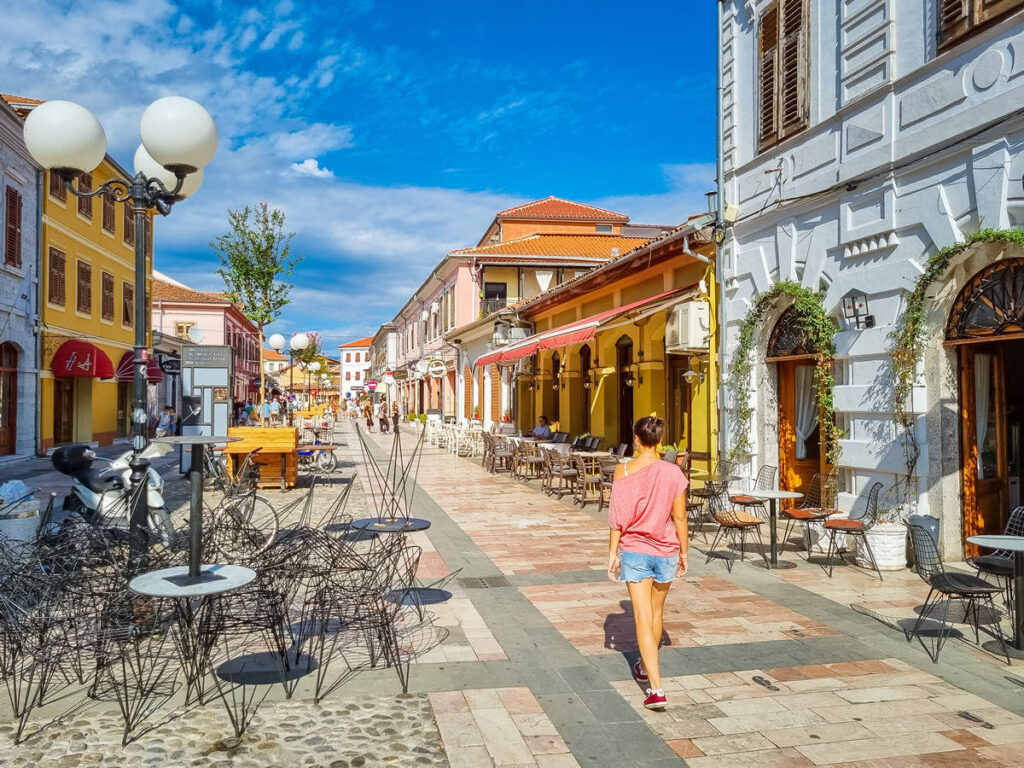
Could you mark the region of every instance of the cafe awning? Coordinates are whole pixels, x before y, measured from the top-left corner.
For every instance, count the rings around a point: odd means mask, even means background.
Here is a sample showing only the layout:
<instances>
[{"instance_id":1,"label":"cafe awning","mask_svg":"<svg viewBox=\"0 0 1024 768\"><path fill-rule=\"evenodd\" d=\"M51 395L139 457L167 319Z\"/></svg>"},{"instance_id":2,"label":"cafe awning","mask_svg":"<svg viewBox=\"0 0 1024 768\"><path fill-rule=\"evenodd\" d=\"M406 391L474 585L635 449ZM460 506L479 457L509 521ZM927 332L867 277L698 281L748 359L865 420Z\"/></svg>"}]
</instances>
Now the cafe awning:
<instances>
[{"instance_id":1,"label":"cafe awning","mask_svg":"<svg viewBox=\"0 0 1024 768\"><path fill-rule=\"evenodd\" d=\"M481 357L477 362L478 367L497 363L509 365L525 357L531 356L541 350L553 349L568 345L584 343L593 340L598 332L621 321L630 321L649 315L673 305L697 290L697 284L673 289L654 296L599 313L585 319L533 335L527 339Z\"/></svg>"},{"instance_id":2,"label":"cafe awning","mask_svg":"<svg viewBox=\"0 0 1024 768\"><path fill-rule=\"evenodd\" d=\"M51 371L55 377L88 377L104 379L113 379L115 374L113 365L110 359L102 350L92 343L78 339L69 339L58 348L51 361Z\"/></svg>"},{"instance_id":3,"label":"cafe awning","mask_svg":"<svg viewBox=\"0 0 1024 768\"><path fill-rule=\"evenodd\" d=\"M134 351L126 351L120 360L116 372L116 377L118 381L125 382L134 382ZM147 376L148 382L154 384L162 381L163 376L158 363L153 358L147 359Z\"/></svg>"}]
</instances>

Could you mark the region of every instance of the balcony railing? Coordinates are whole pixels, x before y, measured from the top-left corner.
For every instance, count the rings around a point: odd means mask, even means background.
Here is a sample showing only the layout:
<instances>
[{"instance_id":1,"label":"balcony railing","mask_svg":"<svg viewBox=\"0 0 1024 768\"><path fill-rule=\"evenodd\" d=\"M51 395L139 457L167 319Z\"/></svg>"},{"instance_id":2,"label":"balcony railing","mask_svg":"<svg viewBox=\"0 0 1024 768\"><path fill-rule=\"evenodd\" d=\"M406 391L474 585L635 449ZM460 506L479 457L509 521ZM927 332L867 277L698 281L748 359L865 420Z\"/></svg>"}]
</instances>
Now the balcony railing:
<instances>
[{"instance_id":1,"label":"balcony railing","mask_svg":"<svg viewBox=\"0 0 1024 768\"><path fill-rule=\"evenodd\" d=\"M481 317L484 317L490 314L508 307L508 302L507 298L491 298L489 299L483 299L481 306Z\"/></svg>"}]
</instances>

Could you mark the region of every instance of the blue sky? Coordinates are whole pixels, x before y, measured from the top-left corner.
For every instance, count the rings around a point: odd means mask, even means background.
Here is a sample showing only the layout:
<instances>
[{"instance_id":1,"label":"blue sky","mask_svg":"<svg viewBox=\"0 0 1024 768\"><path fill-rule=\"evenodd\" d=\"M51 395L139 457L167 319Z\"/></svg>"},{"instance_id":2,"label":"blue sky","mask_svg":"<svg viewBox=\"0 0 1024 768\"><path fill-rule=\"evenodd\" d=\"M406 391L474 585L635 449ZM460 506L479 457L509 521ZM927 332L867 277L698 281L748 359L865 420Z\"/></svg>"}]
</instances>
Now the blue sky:
<instances>
[{"instance_id":1,"label":"blue sky","mask_svg":"<svg viewBox=\"0 0 1024 768\"><path fill-rule=\"evenodd\" d=\"M332 345L371 333L392 316L448 249L473 245L499 208L552 194L615 208L642 222L673 224L704 208L703 193L714 186L714 3L581 0L505 3L352 0L327 4L267 3L257 7L224 2L198 3L34 0L30 3L0 0L0 91L46 99L69 98L93 110L107 129L110 152L127 166L138 143L138 120L146 104L162 95L181 94L205 104L217 122L222 143L199 192L157 225L157 268L200 290L221 289L209 243L226 228L226 210L265 200L285 210L302 262L295 276L294 302L276 327L283 332L319 329Z\"/></svg>"}]
</instances>

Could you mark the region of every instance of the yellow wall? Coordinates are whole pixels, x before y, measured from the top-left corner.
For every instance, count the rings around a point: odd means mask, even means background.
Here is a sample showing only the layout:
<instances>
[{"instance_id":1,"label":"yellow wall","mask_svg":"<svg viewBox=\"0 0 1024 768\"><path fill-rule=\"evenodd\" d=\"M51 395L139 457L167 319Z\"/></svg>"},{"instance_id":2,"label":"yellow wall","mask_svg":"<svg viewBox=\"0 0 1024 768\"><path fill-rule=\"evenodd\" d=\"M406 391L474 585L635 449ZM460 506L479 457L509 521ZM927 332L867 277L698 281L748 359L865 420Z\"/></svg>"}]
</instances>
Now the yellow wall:
<instances>
[{"instance_id":1,"label":"yellow wall","mask_svg":"<svg viewBox=\"0 0 1024 768\"><path fill-rule=\"evenodd\" d=\"M78 213L78 198L68 191L64 203L50 195L50 179L47 173L43 186L41 305L43 328L43 345L41 402L41 449L46 450L54 445L54 389L50 366L53 355L66 339L75 338L89 341L106 353L115 367L124 353L133 348L134 326L122 324L123 284L135 282L134 247L124 241L124 203L114 203L114 233L103 230L103 204L99 197L92 198L92 220ZM81 379L77 385L74 440L109 444L117 435L118 386L115 381ZM50 255L51 246L65 253L65 303L61 306L49 302ZM79 312L77 306L77 273L79 260L91 265L91 312ZM102 319L102 272L110 273L114 279L114 317L110 321ZM96 189L108 179L128 176L107 158L92 174L92 188ZM146 260L147 286L152 286L152 246L151 242ZM147 335L147 344L151 344L151 330ZM143 301L144 297L136 296L135 302Z\"/></svg>"},{"instance_id":2,"label":"yellow wall","mask_svg":"<svg viewBox=\"0 0 1024 768\"><path fill-rule=\"evenodd\" d=\"M633 341L633 362L639 363L642 382L633 386L633 420L649 415L667 419L669 386L664 342L667 311L662 311L648 318L642 328L630 323L602 331L589 343L592 367L597 371L596 380L590 391L590 433L604 438L604 448L614 447L619 441L619 373L616 369L616 343L624 334ZM532 319L540 330L560 326L606 309L653 296L672 288L687 286L704 279L709 287L712 317L716 316L713 266L680 255L648 270L640 270L596 291L549 308ZM552 392L550 385L552 353L558 351L565 384L556 394L560 399L560 428L574 435L582 433L582 398L586 395L579 377L581 343L556 350L541 351L537 358L537 379L540 383L541 403L524 386L520 386L520 428L530 428L542 411L550 417ZM718 382L716 355L717 335L713 333L707 360L707 375L703 383L695 383L691 388L689 450L710 458L694 460L694 467L706 469L716 456L718 422L715 398ZM675 441L679 436L667 434L667 439ZM640 360L641 336L644 355Z\"/></svg>"}]
</instances>

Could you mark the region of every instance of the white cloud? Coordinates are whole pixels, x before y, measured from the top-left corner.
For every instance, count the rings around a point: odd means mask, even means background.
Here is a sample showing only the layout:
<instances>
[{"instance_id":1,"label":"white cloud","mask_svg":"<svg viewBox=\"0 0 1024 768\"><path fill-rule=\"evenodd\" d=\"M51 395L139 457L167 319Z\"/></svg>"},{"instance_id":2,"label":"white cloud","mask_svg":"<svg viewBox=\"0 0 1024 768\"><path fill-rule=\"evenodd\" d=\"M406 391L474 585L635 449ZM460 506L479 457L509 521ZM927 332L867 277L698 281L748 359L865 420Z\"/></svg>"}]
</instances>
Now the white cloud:
<instances>
[{"instance_id":1,"label":"white cloud","mask_svg":"<svg viewBox=\"0 0 1024 768\"><path fill-rule=\"evenodd\" d=\"M306 127L290 132L273 134L271 142L276 150L287 159L320 155L329 152L352 146L353 142L353 132L351 126L320 123L315 123Z\"/></svg>"},{"instance_id":2,"label":"white cloud","mask_svg":"<svg viewBox=\"0 0 1024 768\"><path fill-rule=\"evenodd\" d=\"M308 158L301 163L293 163L291 167L296 174L318 178L333 178L334 174L328 168L321 168L315 158Z\"/></svg>"},{"instance_id":3,"label":"white cloud","mask_svg":"<svg viewBox=\"0 0 1024 768\"><path fill-rule=\"evenodd\" d=\"M632 222L673 225L681 224L691 215L703 213L707 210L706 193L715 189L716 165L711 163L663 165L662 169L667 188L664 192L645 195L641 194L611 196L592 201L596 205L628 214Z\"/></svg>"}]
</instances>

